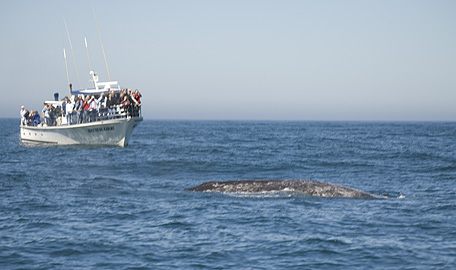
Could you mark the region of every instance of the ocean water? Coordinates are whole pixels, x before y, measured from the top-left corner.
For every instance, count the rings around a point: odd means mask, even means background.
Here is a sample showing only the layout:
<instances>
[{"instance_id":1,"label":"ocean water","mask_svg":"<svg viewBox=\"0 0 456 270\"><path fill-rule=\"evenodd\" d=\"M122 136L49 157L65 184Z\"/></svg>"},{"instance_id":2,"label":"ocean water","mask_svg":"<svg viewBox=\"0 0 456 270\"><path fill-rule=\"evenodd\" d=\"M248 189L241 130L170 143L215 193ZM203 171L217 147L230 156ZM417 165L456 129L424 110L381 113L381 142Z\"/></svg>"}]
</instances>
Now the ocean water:
<instances>
[{"instance_id":1,"label":"ocean water","mask_svg":"<svg viewBox=\"0 0 456 270\"><path fill-rule=\"evenodd\" d=\"M0 208L0 269L456 269L456 122L315 122L235 121L159 121L145 120L135 131L128 147L33 147L20 145L18 119L1 119ZM209 181L244 180L249 179L310 179L338 184L389 197L384 199L320 198L287 193L257 194L224 194L191 192L184 189Z\"/></svg>"}]
</instances>

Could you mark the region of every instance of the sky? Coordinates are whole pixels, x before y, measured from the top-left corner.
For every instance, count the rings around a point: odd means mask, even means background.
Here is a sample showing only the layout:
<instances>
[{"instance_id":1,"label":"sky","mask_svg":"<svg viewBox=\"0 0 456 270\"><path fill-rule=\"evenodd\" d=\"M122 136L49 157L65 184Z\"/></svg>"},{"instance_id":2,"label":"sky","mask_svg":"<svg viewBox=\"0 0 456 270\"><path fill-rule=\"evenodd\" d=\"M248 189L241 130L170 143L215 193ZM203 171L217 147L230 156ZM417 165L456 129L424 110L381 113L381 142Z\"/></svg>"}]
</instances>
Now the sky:
<instances>
[{"instance_id":1,"label":"sky","mask_svg":"<svg viewBox=\"0 0 456 270\"><path fill-rule=\"evenodd\" d=\"M245 0L219 1L215 0L109 1L6 0L0 2L0 78L3 100L0 110L1 117L18 118L21 104L30 110L41 110L43 101L51 99L56 91L62 97L69 94L63 49L66 50L69 77L74 89L91 87L88 61L103 82L109 80L97 27L98 23L111 79L119 82L121 87L140 90L142 97L144 119L233 120L373 121L456 121L456 1L386 0L371 1L359 0L310 1L304 0ZM83 39L87 37L89 57ZM71 44L65 26L66 21Z\"/></svg>"}]
</instances>

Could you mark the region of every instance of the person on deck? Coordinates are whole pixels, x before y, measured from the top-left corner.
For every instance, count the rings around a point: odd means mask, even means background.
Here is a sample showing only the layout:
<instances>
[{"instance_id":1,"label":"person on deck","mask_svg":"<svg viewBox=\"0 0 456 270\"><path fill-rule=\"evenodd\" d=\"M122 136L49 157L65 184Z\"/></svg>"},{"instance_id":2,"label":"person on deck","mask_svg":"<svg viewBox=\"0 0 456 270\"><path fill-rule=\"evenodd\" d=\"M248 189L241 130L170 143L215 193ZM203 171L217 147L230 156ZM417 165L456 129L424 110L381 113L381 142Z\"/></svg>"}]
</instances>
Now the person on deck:
<instances>
[{"instance_id":1,"label":"person on deck","mask_svg":"<svg viewBox=\"0 0 456 270\"><path fill-rule=\"evenodd\" d=\"M70 101L68 101L65 107L67 122L67 125L71 125L73 120L72 118L73 114L74 104Z\"/></svg>"},{"instance_id":2,"label":"person on deck","mask_svg":"<svg viewBox=\"0 0 456 270\"><path fill-rule=\"evenodd\" d=\"M89 102L90 107L89 108L90 122L93 122L97 120L98 108L98 100L93 96L92 96Z\"/></svg>"},{"instance_id":3,"label":"person on deck","mask_svg":"<svg viewBox=\"0 0 456 270\"><path fill-rule=\"evenodd\" d=\"M39 113L38 115L38 111L34 111L34 112L33 116L32 114L33 126L37 126L41 123Z\"/></svg>"},{"instance_id":4,"label":"person on deck","mask_svg":"<svg viewBox=\"0 0 456 270\"><path fill-rule=\"evenodd\" d=\"M106 108L107 97L103 94L105 93L101 93L100 97L97 99L98 111L99 114L101 119L104 119L107 113L107 106Z\"/></svg>"},{"instance_id":5,"label":"person on deck","mask_svg":"<svg viewBox=\"0 0 456 270\"><path fill-rule=\"evenodd\" d=\"M21 120L21 125L26 125L25 114L26 111L25 110L24 106L21 106L21 112L20 110Z\"/></svg>"},{"instance_id":6,"label":"person on deck","mask_svg":"<svg viewBox=\"0 0 456 270\"><path fill-rule=\"evenodd\" d=\"M140 106L141 103L140 99L142 96L138 90L139 89L136 89L133 95L134 95L134 97L137 101Z\"/></svg>"},{"instance_id":7,"label":"person on deck","mask_svg":"<svg viewBox=\"0 0 456 270\"><path fill-rule=\"evenodd\" d=\"M123 96L123 99L121 103L123 111L127 114L125 115L130 116L131 114L131 102L129 98L128 94L127 94Z\"/></svg>"},{"instance_id":8,"label":"person on deck","mask_svg":"<svg viewBox=\"0 0 456 270\"><path fill-rule=\"evenodd\" d=\"M44 118L45 125L49 126L51 125L51 121L49 111L48 105L45 103L43 104L42 115L43 120Z\"/></svg>"},{"instance_id":9,"label":"person on deck","mask_svg":"<svg viewBox=\"0 0 456 270\"><path fill-rule=\"evenodd\" d=\"M89 98L91 97L87 96L86 97L83 103L83 123L85 123L89 122L89 116L90 102Z\"/></svg>"},{"instance_id":10,"label":"person on deck","mask_svg":"<svg viewBox=\"0 0 456 270\"><path fill-rule=\"evenodd\" d=\"M141 107L141 101L140 99L142 96L139 92L137 88L133 94L133 98L136 102L135 107L135 113L136 115L134 116L139 116Z\"/></svg>"},{"instance_id":11,"label":"person on deck","mask_svg":"<svg viewBox=\"0 0 456 270\"><path fill-rule=\"evenodd\" d=\"M115 106L116 108L115 99L113 96L113 92L110 92L107 99L106 104L107 109L108 107L108 118L111 119L112 119L115 113Z\"/></svg>"},{"instance_id":12,"label":"person on deck","mask_svg":"<svg viewBox=\"0 0 456 270\"><path fill-rule=\"evenodd\" d=\"M76 119L73 119L73 120L75 124L79 124L83 122L83 101L81 96L77 97L76 96L76 100L73 111L77 112L76 113Z\"/></svg>"},{"instance_id":13,"label":"person on deck","mask_svg":"<svg viewBox=\"0 0 456 270\"><path fill-rule=\"evenodd\" d=\"M69 100L67 96L65 96L64 101L62 103L62 107L63 115L66 116L66 106L69 102Z\"/></svg>"},{"instance_id":14,"label":"person on deck","mask_svg":"<svg viewBox=\"0 0 456 270\"><path fill-rule=\"evenodd\" d=\"M24 125L28 125L28 124L30 113L27 109L24 114L24 120L25 118L24 123Z\"/></svg>"},{"instance_id":15,"label":"person on deck","mask_svg":"<svg viewBox=\"0 0 456 270\"><path fill-rule=\"evenodd\" d=\"M32 110L31 109L30 113L27 114L26 112L26 120L27 126L33 126L33 119L34 111Z\"/></svg>"}]
</instances>

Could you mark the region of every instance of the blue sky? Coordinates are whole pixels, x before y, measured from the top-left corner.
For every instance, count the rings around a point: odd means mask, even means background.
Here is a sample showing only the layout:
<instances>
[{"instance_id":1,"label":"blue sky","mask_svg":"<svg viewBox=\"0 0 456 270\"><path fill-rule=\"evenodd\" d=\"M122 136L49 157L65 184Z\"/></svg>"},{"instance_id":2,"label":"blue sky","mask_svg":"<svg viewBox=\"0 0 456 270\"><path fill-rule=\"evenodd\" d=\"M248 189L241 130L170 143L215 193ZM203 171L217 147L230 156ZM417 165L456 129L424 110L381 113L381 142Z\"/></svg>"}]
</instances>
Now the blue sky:
<instances>
[{"instance_id":1,"label":"blue sky","mask_svg":"<svg viewBox=\"0 0 456 270\"><path fill-rule=\"evenodd\" d=\"M456 121L456 5L456 1L385 0L379 1L288 1L253 0L233 1L32 1L19 0L0 2L0 55L1 59L0 76L4 101L0 111L2 117L19 117L20 106L24 105L29 109L41 109L43 100L52 98L54 92L59 92L61 96L68 93L63 48L67 51L70 80L77 89L79 85L63 18L68 26L82 87L90 87L89 67L84 41L87 37L92 68L96 70L102 81L107 81L108 77L92 9L93 3L100 28L112 80L118 80L121 86L140 90L143 96L143 113L146 119L221 119L244 120L305 120Z\"/></svg>"}]
</instances>

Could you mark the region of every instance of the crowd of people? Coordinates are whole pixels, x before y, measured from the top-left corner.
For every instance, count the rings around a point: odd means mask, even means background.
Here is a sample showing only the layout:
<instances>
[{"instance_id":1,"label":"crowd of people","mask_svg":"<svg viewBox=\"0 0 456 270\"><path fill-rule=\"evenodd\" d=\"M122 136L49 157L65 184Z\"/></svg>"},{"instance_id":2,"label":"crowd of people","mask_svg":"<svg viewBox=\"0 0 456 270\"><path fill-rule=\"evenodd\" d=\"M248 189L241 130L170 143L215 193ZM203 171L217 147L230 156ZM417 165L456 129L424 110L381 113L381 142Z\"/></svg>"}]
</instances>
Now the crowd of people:
<instances>
[{"instance_id":1,"label":"crowd of people","mask_svg":"<svg viewBox=\"0 0 456 270\"><path fill-rule=\"evenodd\" d=\"M41 121L38 111L29 111L24 109L23 105L21 109L21 125L36 126L40 125L55 126L60 126L62 123L62 117L66 117L68 125L93 122L101 120L111 119L123 117L134 117L140 115L141 103L142 94L136 89L133 93L129 88L124 90L115 92L111 91L107 96L102 93L98 96L80 95L69 98L65 97L61 105L53 106L52 104L44 103L41 113Z\"/></svg>"}]
</instances>

